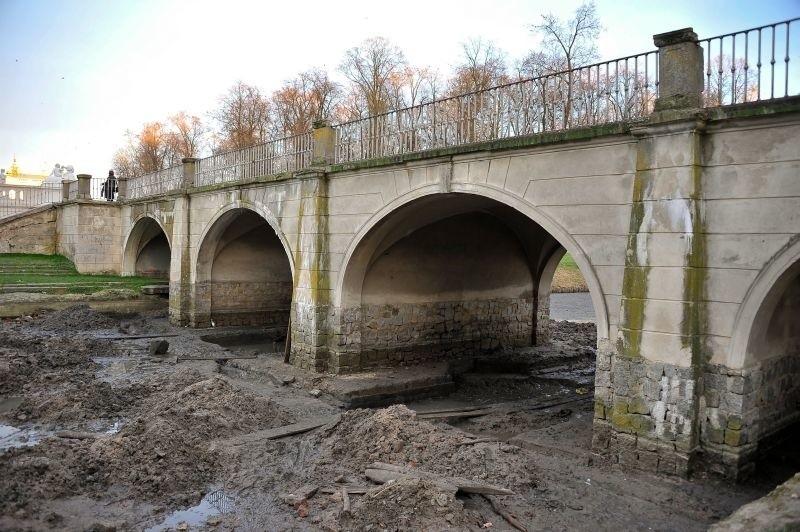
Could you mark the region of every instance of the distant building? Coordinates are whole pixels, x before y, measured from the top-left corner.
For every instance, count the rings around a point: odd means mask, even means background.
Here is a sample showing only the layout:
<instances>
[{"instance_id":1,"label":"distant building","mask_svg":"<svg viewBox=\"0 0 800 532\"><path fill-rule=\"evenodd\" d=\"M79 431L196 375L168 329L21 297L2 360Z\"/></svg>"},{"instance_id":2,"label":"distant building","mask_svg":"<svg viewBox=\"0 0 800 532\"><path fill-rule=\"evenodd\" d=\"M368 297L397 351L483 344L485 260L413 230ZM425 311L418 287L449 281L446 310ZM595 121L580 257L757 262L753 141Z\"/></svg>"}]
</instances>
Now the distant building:
<instances>
[{"instance_id":1,"label":"distant building","mask_svg":"<svg viewBox=\"0 0 800 532\"><path fill-rule=\"evenodd\" d=\"M18 165L15 156L12 163L7 171L4 169L0 170L0 174L5 176L4 184L11 185L16 185L39 186L48 177L44 174L30 174L21 172Z\"/></svg>"}]
</instances>

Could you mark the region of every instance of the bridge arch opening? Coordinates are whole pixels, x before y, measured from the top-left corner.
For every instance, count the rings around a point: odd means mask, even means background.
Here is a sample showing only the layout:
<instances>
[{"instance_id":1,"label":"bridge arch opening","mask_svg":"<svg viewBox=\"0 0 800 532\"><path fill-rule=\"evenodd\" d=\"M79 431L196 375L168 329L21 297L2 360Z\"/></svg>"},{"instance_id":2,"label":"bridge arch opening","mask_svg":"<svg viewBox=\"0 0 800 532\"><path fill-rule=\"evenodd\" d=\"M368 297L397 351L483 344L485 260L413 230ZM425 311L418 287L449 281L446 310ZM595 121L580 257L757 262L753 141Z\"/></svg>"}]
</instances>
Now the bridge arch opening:
<instances>
[{"instance_id":1,"label":"bridge arch opening","mask_svg":"<svg viewBox=\"0 0 800 532\"><path fill-rule=\"evenodd\" d=\"M800 318L800 244L796 244L770 265L750 292L760 300L749 327L744 328L747 336L740 377L742 397L741 410L722 411L728 419L724 443L740 456L746 468L754 458L761 475L770 476L780 483L800 468L800 457L796 450L796 442L800 434Z\"/></svg>"},{"instance_id":2,"label":"bridge arch opening","mask_svg":"<svg viewBox=\"0 0 800 532\"><path fill-rule=\"evenodd\" d=\"M215 221L204 237L198 252L196 290L205 297L195 298L206 306L198 309L195 321L196 326L251 326L286 327L289 320L293 286L291 265L282 242L271 225L259 214L247 208L236 208L226 212Z\"/></svg>"},{"instance_id":3,"label":"bridge arch opening","mask_svg":"<svg viewBox=\"0 0 800 532\"><path fill-rule=\"evenodd\" d=\"M343 319L357 322L341 324L345 341L332 354L333 360L347 358L349 370L486 356L549 343L550 281L564 248L555 237L525 214L497 200L476 194L438 193L415 199L391 211L366 232L353 250L342 274L339 296Z\"/></svg>"},{"instance_id":4,"label":"bridge arch opening","mask_svg":"<svg viewBox=\"0 0 800 532\"><path fill-rule=\"evenodd\" d=\"M168 280L170 274L171 248L169 240L162 226L154 219L150 217L143 217L136 222L130 233L126 243L123 262L123 274L149 277L157 279Z\"/></svg>"}]
</instances>

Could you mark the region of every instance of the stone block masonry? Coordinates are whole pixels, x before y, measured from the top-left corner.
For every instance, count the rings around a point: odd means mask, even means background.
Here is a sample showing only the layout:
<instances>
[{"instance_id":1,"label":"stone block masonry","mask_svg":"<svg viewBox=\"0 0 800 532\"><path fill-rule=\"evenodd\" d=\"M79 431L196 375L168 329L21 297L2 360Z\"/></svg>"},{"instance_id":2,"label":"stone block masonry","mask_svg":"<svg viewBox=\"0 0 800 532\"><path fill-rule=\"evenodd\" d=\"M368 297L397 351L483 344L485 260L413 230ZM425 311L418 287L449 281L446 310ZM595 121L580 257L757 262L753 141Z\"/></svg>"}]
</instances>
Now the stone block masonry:
<instances>
[{"instance_id":1,"label":"stone block masonry","mask_svg":"<svg viewBox=\"0 0 800 532\"><path fill-rule=\"evenodd\" d=\"M288 323L290 311L292 285L288 282L248 282L230 281L226 282L214 281L211 285L211 316L217 326L278 326L285 327Z\"/></svg>"},{"instance_id":2,"label":"stone block masonry","mask_svg":"<svg viewBox=\"0 0 800 532\"><path fill-rule=\"evenodd\" d=\"M339 329L331 340L332 364L339 372L351 372L369 368L418 363L433 360L450 360L531 345L533 340L533 327L534 303L532 299L520 298L502 298L489 300L374 305L366 305L342 312Z\"/></svg>"},{"instance_id":3,"label":"stone block masonry","mask_svg":"<svg viewBox=\"0 0 800 532\"><path fill-rule=\"evenodd\" d=\"M614 462L641 469L685 476L688 472L692 456L696 446L694 425L696 404L696 381L692 369L630 357L601 355L597 370L598 392L596 396L593 450Z\"/></svg>"}]
</instances>

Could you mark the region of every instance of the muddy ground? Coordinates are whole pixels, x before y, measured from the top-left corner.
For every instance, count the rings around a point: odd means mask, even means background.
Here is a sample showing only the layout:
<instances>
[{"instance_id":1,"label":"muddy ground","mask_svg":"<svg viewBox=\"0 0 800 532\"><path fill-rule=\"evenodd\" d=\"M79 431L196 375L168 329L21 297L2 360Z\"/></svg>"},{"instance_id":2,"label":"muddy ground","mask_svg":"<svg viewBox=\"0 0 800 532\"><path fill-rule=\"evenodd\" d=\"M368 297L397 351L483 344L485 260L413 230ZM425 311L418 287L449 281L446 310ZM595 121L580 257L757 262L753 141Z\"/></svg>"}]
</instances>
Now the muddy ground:
<instances>
[{"instance_id":1,"label":"muddy ground","mask_svg":"<svg viewBox=\"0 0 800 532\"><path fill-rule=\"evenodd\" d=\"M0 530L514 530L512 523L528 530L702 530L776 486L776 478L760 478L742 486L714 478L674 479L593 464L590 458L594 325L554 322L554 345L458 365L458 372L440 365L343 378L303 373L283 363L281 333L237 336L249 341L210 343L201 339L221 332L171 328L163 311L125 315L104 315L82 305L0 322ZM383 408L347 408L371 385L376 399L387 403L404 382L421 382L433 375L437 383L425 389L433 396ZM405 476L381 486L365 478L365 470L376 461L400 467ZM455 490L469 482L512 490L514 495L483 496ZM276 428L316 420L319 428L274 439ZM170 342L167 354L151 355L148 349L156 336Z\"/></svg>"}]
</instances>

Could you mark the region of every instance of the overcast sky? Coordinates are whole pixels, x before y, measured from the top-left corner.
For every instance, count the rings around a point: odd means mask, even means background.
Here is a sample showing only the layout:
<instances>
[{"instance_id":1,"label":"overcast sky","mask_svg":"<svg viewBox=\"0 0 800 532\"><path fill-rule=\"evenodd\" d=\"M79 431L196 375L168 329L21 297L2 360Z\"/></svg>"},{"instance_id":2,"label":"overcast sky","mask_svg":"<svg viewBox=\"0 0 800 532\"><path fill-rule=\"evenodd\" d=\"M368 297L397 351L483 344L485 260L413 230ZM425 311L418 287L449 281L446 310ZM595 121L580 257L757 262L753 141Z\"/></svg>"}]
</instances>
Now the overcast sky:
<instances>
[{"instance_id":1,"label":"overcast sky","mask_svg":"<svg viewBox=\"0 0 800 532\"><path fill-rule=\"evenodd\" d=\"M145 122L161 120L180 110L206 118L228 86L239 79L270 93L298 73L316 65L333 72L342 60L345 51L371 36L384 36L402 49L411 65L437 67L445 76L459 59L461 43L474 36L492 40L514 61L540 44L530 29L548 11L567 19L581 2L577 0L544 1L534 0L405 0L401 2L362 0L279 2L229 0L0 0L0 67L3 81L0 102L0 167L8 168L15 153L22 171L49 173L55 163L75 165L76 172L105 176L114 151L124 143L125 129L138 131ZM800 16L800 0L672 0L668 2L597 0L598 13L604 28L598 44L603 61L654 49L651 35L690 26L703 38Z\"/></svg>"}]
</instances>

